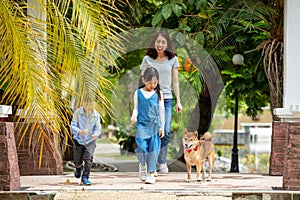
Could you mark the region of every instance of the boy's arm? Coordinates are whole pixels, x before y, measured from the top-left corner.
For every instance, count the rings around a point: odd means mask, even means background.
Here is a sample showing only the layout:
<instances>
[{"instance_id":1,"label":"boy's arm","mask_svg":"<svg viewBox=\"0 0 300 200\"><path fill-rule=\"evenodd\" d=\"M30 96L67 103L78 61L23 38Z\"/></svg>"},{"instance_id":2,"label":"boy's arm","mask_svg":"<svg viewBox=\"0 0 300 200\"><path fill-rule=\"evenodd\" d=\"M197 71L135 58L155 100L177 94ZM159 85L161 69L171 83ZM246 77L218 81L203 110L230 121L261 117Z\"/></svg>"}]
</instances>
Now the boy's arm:
<instances>
[{"instance_id":1,"label":"boy's arm","mask_svg":"<svg viewBox=\"0 0 300 200\"><path fill-rule=\"evenodd\" d=\"M100 115L98 112L96 115L96 123L94 127L94 131L93 135L97 137L98 138L101 134L101 128L102 130L101 121Z\"/></svg>"},{"instance_id":2,"label":"boy's arm","mask_svg":"<svg viewBox=\"0 0 300 200\"><path fill-rule=\"evenodd\" d=\"M74 136L78 135L80 130L78 126L78 119L79 121L78 116L78 111L75 111L73 115L73 117L71 123L72 132L73 136Z\"/></svg>"}]
</instances>

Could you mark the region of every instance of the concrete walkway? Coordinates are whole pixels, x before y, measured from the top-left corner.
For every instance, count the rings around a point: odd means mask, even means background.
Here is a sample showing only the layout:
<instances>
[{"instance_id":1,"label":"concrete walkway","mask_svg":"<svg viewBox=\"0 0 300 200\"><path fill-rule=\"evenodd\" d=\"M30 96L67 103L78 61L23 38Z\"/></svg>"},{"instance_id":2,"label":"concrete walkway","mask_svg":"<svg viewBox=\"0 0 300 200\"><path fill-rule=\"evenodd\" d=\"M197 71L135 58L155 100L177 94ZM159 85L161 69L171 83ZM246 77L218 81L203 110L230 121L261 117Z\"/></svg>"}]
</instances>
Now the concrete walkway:
<instances>
[{"instance_id":1,"label":"concrete walkway","mask_svg":"<svg viewBox=\"0 0 300 200\"><path fill-rule=\"evenodd\" d=\"M179 191L198 192L200 191L205 192L209 191L214 192L251 191L271 191L275 189L280 189L282 186L282 177L278 176L267 176L256 174L213 174L213 179L210 183L206 181L202 182L197 182L194 173L192 182L188 183L184 181L186 177L186 173L179 173L159 174L155 184L145 184L139 180L137 172L92 172L90 178L93 184L90 186L85 186L79 185L80 181L73 176L73 173L67 173L63 175L41 176L21 176L21 184L24 191L49 191L72 190L80 190L83 188L86 190L108 190L137 191L141 190L162 191Z\"/></svg>"},{"instance_id":2,"label":"concrete walkway","mask_svg":"<svg viewBox=\"0 0 300 200\"><path fill-rule=\"evenodd\" d=\"M66 172L62 175L34 176L21 176L21 188L19 191L7 192L0 192L0 199L12 200L17 199L29 199L40 200L44 199L65 200L79 200L84 199L91 200L98 199L121 200L125 199L134 200L146 200L151 199L156 200L181 199L179 200L191 199L196 200L200 199L211 200L231 200L229 199L242 200L254 199L263 200L279 200L300 199L300 192L296 191L286 191L282 189L282 176L272 176L257 174L227 173L213 173L213 180L210 182L197 182L195 172L192 175L193 180L189 184L184 181L186 177L185 166L182 162L170 161L169 164L170 174L159 174L155 184L146 184L138 179L138 164L137 160L116 160L112 157L102 157L98 155L105 154L120 154L118 145L104 144L97 145L95 160L116 166L118 170L117 172L112 171L98 172L92 171L90 178L92 182L92 186L83 186L79 184L80 180L75 178L72 172Z\"/></svg>"},{"instance_id":3,"label":"concrete walkway","mask_svg":"<svg viewBox=\"0 0 300 200\"><path fill-rule=\"evenodd\" d=\"M146 184L140 181L137 172L92 172L90 178L93 184L90 186L83 186L79 184L79 179L76 179L71 172L63 175L41 176L22 176L21 181L22 191L17 192L22 192L42 194L54 194L54 199L58 200L73 199L124 199L137 200L146 199L207 199L226 200L233 199L233 194L263 194L271 193L275 194L282 193L286 193L287 191L282 190L282 176L267 176L256 174L241 174L235 173L217 174L213 174L213 180L210 182L197 182L195 179L195 174L193 174L194 180L189 183L184 182L187 173L171 172L168 174L159 174L155 184Z\"/></svg>"}]
</instances>

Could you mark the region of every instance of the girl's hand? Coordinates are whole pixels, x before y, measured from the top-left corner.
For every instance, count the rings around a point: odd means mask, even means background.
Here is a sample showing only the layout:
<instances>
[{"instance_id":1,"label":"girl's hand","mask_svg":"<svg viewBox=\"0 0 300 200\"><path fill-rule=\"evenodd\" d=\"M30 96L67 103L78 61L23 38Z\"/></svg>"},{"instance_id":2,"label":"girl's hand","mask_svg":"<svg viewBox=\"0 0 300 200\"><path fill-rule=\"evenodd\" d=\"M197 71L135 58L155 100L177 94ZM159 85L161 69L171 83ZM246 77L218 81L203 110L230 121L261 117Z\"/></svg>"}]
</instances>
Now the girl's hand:
<instances>
[{"instance_id":1,"label":"girl's hand","mask_svg":"<svg viewBox=\"0 0 300 200\"><path fill-rule=\"evenodd\" d=\"M159 134L160 138L163 138L164 136L164 130L159 130Z\"/></svg>"},{"instance_id":2,"label":"girl's hand","mask_svg":"<svg viewBox=\"0 0 300 200\"><path fill-rule=\"evenodd\" d=\"M131 122L136 122L137 121L137 117L136 116L132 116L131 118Z\"/></svg>"}]
</instances>

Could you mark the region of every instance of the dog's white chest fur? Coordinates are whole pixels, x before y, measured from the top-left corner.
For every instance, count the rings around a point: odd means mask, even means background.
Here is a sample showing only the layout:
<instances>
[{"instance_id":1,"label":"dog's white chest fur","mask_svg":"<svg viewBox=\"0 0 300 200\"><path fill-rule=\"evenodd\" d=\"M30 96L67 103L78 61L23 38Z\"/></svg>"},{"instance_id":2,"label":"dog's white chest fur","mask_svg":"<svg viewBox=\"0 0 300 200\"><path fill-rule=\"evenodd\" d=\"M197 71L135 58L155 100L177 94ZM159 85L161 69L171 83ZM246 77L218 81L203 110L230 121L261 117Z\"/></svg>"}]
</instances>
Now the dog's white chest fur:
<instances>
[{"instance_id":1,"label":"dog's white chest fur","mask_svg":"<svg viewBox=\"0 0 300 200\"><path fill-rule=\"evenodd\" d=\"M200 152L198 151L193 151L189 153L187 152L186 151L184 157L186 161L187 162L188 162L192 165L196 165L198 161L199 162L201 159Z\"/></svg>"}]
</instances>

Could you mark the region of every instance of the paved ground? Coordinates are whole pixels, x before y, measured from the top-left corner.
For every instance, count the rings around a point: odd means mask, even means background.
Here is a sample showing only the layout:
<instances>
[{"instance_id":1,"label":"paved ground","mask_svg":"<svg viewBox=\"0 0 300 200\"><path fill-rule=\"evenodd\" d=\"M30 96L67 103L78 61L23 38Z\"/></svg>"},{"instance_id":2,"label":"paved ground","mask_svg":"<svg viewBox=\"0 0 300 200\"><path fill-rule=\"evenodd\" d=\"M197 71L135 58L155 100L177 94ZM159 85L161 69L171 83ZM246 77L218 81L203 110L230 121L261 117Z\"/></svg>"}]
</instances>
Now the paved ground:
<instances>
[{"instance_id":1,"label":"paved ground","mask_svg":"<svg viewBox=\"0 0 300 200\"><path fill-rule=\"evenodd\" d=\"M63 175L55 176L21 176L21 184L23 191L29 192L48 193L56 193L55 199L59 200L68 199L82 199L86 198L91 199L151 199L181 199L188 199L192 197L195 199L209 199L228 200L232 198L232 192L239 192L247 193L256 192L280 192L282 185L282 177L278 176L267 176L256 174L237 174L239 173L214 174L212 182L198 182L194 179L191 183L186 183L184 180L187 174L183 173L177 173L162 174L157 177L155 184L145 184L138 179L138 173L134 172L92 172L90 179L93 184L90 186L83 186L79 184L79 180L75 178L71 172Z\"/></svg>"},{"instance_id":2,"label":"paved ground","mask_svg":"<svg viewBox=\"0 0 300 200\"><path fill-rule=\"evenodd\" d=\"M79 184L79 180L74 177L72 172L66 172L62 175L40 176L21 176L21 187L20 191L9 192L13 195L5 199L21 199L16 197L17 194L26 193L36 195L48 195L47 200L51 194L54 200L77 200L86 199L91 200L98 199L121 200L119 199L140 200L146 199L161 200L176 199L183 200L187 199L200 200L225 200L236 199L240 200L255 199L266 199L270 200L285 199L287 198L271 198L270 196L262 197L262 194L273 193L275 194L286 193L287 191L282 190L282 176L270 176L258 174L226 173L214 173L212 182L197 182L195 179L195 172L193 172L193 179L189 184L184 181L186 177L185 166L182 162L169 162L169 168L171 172L168 174L159 174L155 184L145 184L139 180L137 171L138 165L137 160L116 160L112 157L101 157L100 154L120 154L118 145L104 144L97 147L95 160L106 164L115 166L119 171L110 171L100 172L92 171L90 178L93 184L90 186L83 186ZM234 194L250 194L251 198L245 197L241 197L235 198ZM252 193L258 193L258 196L251 196ZM36 199L31 196L28 199Z\"/></svg>"},{"instance_id":3,"label":"paved ground","mask_svg":"<svg viewBox=\"0 0 300 200\"><path fill-rule=\"evenodd\" d=\"M145 184L139 180L138 173L132 172L92 172L90 178L93 184L90 186L83 186L79 185L79 179L74 178L73 173L67 173L63 175L41 176L21 176L21 186L27 191L48 191L71 190L80 190L83 188L86 190L118 190L129 191L149 190L168 191L170 190L196 192L203 191L216 191L214 192L222 191L226 192L247 190L250 191L266 190L271 191L282 187L282 177L278 176L266 176L255 174L214 174L212 182L197 182L194 175L194 180L189 183L185 183L186 173L178 173L160 174L156 179L156 184Z\"/></svg>"}]
</instances>

